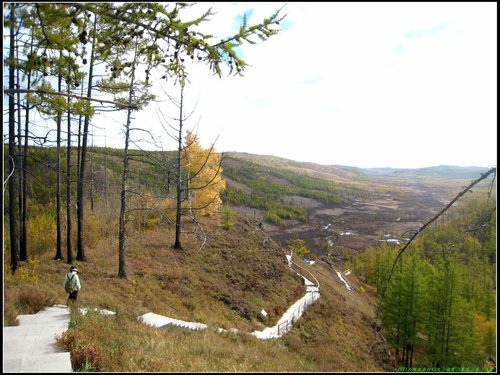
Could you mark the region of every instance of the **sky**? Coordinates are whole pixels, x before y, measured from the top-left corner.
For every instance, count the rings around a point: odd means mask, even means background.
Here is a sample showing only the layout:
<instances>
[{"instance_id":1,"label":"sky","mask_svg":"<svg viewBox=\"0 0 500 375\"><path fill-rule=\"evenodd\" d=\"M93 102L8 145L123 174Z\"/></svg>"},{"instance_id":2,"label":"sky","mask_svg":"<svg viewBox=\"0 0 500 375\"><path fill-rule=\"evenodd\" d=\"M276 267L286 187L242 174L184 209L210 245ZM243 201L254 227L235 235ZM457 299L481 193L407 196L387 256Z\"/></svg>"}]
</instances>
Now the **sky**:
<instances>
[{"instance_id":1,"label":"sky","mask_svg":"<svg viewBox=\"0 0 500 375\"><path fill-rule=\"evenodd\" d=\"M195 128L202 145L207 147L214 143L217 152L234 151L277 156L299 161L367 168L373 167L418 168L439 165L475 166L486 167L497 165L497 2L411 2L405 3L315 2L225 2L221 3L200 3L189 11L198 16L211 5L217 14L200 28L222 38L236 33L243 12L247 14L249 24L257 23L280 8L287 17L280 23L281 31L266 41L240 47L239 51L249 66L242 77L213 75L206 66L198 63L188 64L190 79L185 98L186 109L194 109L188 127ZM158 107L165 115L172 106L163 94L162 102L134 115L136 125L150 129L165 149L175 149L174 141L162 138ZM94 128L95 142L102 143L104 133L106 146L123 148L123 114L107 113L97 122L103 126ZM178 94L172 86L164 89L172 95Z\"/></svg>"}]
</instances>

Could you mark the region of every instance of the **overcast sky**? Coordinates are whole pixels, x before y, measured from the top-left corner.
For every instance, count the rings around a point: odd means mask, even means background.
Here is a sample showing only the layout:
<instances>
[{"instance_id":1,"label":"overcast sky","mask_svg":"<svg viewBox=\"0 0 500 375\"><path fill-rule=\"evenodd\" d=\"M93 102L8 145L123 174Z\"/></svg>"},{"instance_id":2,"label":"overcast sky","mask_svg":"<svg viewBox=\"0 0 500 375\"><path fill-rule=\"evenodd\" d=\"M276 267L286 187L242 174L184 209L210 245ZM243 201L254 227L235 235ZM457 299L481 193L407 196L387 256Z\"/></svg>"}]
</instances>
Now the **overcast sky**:
<instances>
[{"instance_id":1,"label":"overcast sky","mask_svg":"<svg viewBox=\"0 0 500 375\"><path fill-rule=\"evenodd\" d=\"M445 164L450 165L486 167L496 165L497 145L497 3L433 3L361 3L357 2L341 3L261 3L243 2L239 3L213 3L213 9L218 14L202 27L221 37L229 36L236 31L242 14L246 11L250 24L256 23L284 5L282 12L287 15L278 34L263 42L240 48L244 60L249 64L244 77L217 77L208 72L207 67L194 64L190 67L191 80L186 97L187 109L197 105L189 126L199 123L197 132L203 145L208 146L217 139L216 151L235 151L273 155L295 160L331 165L416 168ZM137 125L146 126L161 135L154 105L135 116ZM106 146L123 148L123 135L114 135L107 125ZM209 3L200 3L193 11L198 15L208 7ZM106 114L111 123L120 121L116 114ZM175 149L166 140L163 148ZM96 128L95 136L105 132ZM170 106L166 101L161 108Z\"/></svg>"}]
</instances>

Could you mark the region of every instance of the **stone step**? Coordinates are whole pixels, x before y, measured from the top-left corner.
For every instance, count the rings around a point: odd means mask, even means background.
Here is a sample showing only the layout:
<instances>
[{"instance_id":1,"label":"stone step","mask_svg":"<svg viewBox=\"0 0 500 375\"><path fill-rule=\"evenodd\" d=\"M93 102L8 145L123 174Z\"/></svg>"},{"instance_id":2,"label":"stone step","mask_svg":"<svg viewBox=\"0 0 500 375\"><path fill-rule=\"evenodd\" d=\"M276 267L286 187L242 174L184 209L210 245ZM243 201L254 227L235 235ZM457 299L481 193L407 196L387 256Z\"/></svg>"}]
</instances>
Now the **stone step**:
<instances>
[{"instance_id":1,"label":"stone step","mask_svg":"<svg viewBox=\"0 0 500 375\"><path fill-rule=\"evenodd\" d=\"M70 318L69 312L55 311L49 311L41 314L37 313L38 314L24 315L18 315L17 318L19 325L29 325L33 324L37 325L42 324L50 324L54 325L59 324L63 325L66 324L66 328Z\"/></svg>"},{"instance_id":2,"label":"stone step","mask_svg":"<svg viewBox=\"0 0 500 375\"><path fill-rule=\"evenodd\" d=\"M30 373L39 373L43 372L52 373L69 373L73 372L71 364L70 353L68 352L60 352L62 353L45 354L11 358L4 355L3 366L3 373L19 373L23 372ZM5 342L4 344L4 351L5 349Z\"/></svg>"},{"instance_id":3,"label":"stone step","mask_svg":"<svg viewBox=\"0 0 500 375\"><path fill-rule=\"evenodd\" d=\"M67 330L70 318L70 313L68 308L63 305L55 305L42 310L35 314L23 314L17 316L19 326L9 326L3 327L3 372L45 372L49 373L72 372L70 353L62 351L56 344L56 336L60 335Z\"/></svg>"},{"instance_id":4,"label":"stone step","mask_svg":"<svg viewBox=\"0 0 500 375\"><path fill-rule=\"evenodd\" d=\"M45 313L58 312L65 312L69 313L69 308L65 305L52 305L54 306L47 307L37 312L36 315L40 315Z\"/></svg>"},{"instance_id":5,"label":"stone step","mask_svg":"<svg viewBox=\"0 0 500 375\"><path fill-rule=\"evenodd\" d=\"M54 328L50 326L47 327L43 326L29 326L25 327L21 326L16 326L14 327L4 327L3 332L3 354L9 358L14 358L27 355L35 355L56 353L61 351L56 344L56 335L62 334L65 330L65 329L54 330Z\"/></svg>"}]
</instances>

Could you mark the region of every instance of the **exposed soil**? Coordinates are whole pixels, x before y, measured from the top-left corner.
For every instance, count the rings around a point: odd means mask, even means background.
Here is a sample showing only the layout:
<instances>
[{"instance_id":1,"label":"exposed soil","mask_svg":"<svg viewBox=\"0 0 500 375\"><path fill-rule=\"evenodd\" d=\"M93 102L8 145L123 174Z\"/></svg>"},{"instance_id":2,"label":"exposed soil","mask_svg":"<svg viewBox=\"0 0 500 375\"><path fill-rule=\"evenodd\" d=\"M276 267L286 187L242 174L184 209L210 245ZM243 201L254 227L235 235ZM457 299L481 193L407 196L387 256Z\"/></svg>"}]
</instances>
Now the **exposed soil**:
<instances>
[{"instance_id":1,"label":"exposed soil","mask_svg":"<svg viewBox=\"0 0 500 375\"><path fill-rule=\"evenodd\" d=\"M238 214L263 222L264 227L273 239L286 248L286 240L296 237L305 240L308 248L315 256L328 255L335 255L336 249L345 248L357 251L361 251L381 241L403 241L410 236L426 222L439 212L452 198L456 191L449 188L416 184L409 186L400 186L394 187L395 192L379 191L373 190L368 198L354 198L348 204L338 205L326 205L314 199L293 196L285 197L284 201L307 207L309 214L309 221L305 223L294 221L287 221L285 225L280 226L264 222L264 211L246 207L234 207Z\"/></svg>"}]
</instances>

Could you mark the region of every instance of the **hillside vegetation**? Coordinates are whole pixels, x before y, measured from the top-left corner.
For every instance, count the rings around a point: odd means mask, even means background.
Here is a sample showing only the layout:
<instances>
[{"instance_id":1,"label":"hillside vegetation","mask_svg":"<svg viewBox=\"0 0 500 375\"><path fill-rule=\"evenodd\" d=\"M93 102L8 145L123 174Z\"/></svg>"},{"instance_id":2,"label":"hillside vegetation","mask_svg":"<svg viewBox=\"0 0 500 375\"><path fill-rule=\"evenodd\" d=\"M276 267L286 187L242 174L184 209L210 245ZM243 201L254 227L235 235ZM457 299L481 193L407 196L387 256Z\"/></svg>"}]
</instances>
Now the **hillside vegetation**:
<instances>
[{"instance_id":1,"label":"hillside vegetation","mask_svg":"<svg viewBox=\"0 0 500 375\"><path fill-rule=\"evenodd\" d=\"M471 200L453 213L453 217L425 232L407 248L393 268L399 249L387 243L371 247L354 258L354 271L374 289L381 302L380 313L382 327L390 343L394 346L403 366L409 368L416 364L420 367L427 365L436 368L459 368L490 369L495 366L496 346L496 204L494 200Z\"/></svg>"},{"instance_id":2,"label":"hillside vegetation","mask_svg":"<svg viewBox=\"0 0 500 375\"><path fill-rule=\"evenodd\" d=\"M266 229L271 224L291 238L298 238L286 231L292 221L310 226L314 204L341 207L374 201L386 196L403 200L409 194L402 179L397 185L359 171L293 162L278 158L224 155L222 173L228 185L222 195L225 207L257 209L267 213L263 221L248 215L236 215L228 219L223 209L211 216L200 216L198 222L184 221L183 250L173 249L175 229L168 217L151 210L133 210L128 217L126 255L127 278L118 278L118 215L122 150L91 148L85 189L89 197L85 225L86 261L74 261L80 271L83 288L79 296L78 307L101 308L117 312L116 316L102 316L94 312L83 316L72 309L70 329L57 341L62 348L70 351L74 369L81 371L162 371L283 372L392 371L401 366L471 366L490 368L496 354L495 317L496 218L493 201L468 200L423 234L403 258L403 270L414 268L415 273L398 271L388 285L388 271L399 247L388 243L356 253L338 242L326 255L307 244L317 262L312 265L295 259L319 280L321 297L308 308L289 333L280 339L260 340L249 334L275 324L287 308L306 293L302 279L288 267L285 256L291 251ZM62 280L69 267L65 260L55 260L54 149L32 147L29 154L28 257L13 275L9 270L8 229L4 239L4 325L14 325L16 315L38 312L41 308L66 301ZM155 207L155 196L165 195L167 173L135 150L131 157L130 189L144 194L133 197L130 202L132 208ZM189 331L174 327L152 328L139 322L136 317L151 312L177 319L207 324L211 328L203 331ZM454 276L453 290L448 301L431 292L434 284L445 281L443 270ZM443 336L433 338L442 327L438 319L430 320L426 316L448 313L444 329L449 331L450 345L443 344ZM442 312L428 310L432 299L447 301ZM484 197L489 185L482 185L474 190L474 197ZM377 317L377 306L387 285L388 295ZM153 155L169 162L175 154L167 152ZM413 299L407 285L418 285L414 291L423 299ZM219 333L212 328L236 329L241 333ZM352 215L361 223L367 218L353 211ZM352 289L348 290L338 274L342 273ZM416 330L410 331L408 322L415 322ZM399 305L394 295L404 296ZM463 178L450 185L463 184ZM408 313L409 305L417 307ZM442 348L448 355L439 355Z\"/></svg>"},{"instance_id":3,"label":"hillside vegetation","mask_svg":"<svg viewBox=\"0 0 500 375\"><path fill-rule=\"evenodd\" d=\"M273 241L258 222L236 216L229 229L223 229L221 215L200 218L199 225L186 221L183 236L184 250L173 250L174 229L168 220L163 221L150 212L136 211L129 217L126 253L128 278L118 278L118 219L120 150L90 149L86 190L89 195L85 227L86 261L74 261L80 271L83 288L79 296L78 306L116 311L117 315L110 317L91 313L81 317L75 310L72 314L70 328L59 341L62 348L70 351L74 368L80 370L113 371L366 371L382 371L392 368L388 347L377 331L373 313L373 301L356 293L349 293L329 264L324 263L311 270L321 283L321 298L312 305L283 339L262 341L249 334L253 331L274 325L288 308L305 293L304 281L287 267L285 255L289 251ZM16 324L15 317L20 314L34 313L46 306L67 301L61 282L69 267L64 260L55 260L55 208L53 199L56 174L53 169L56 150L47 148L30 148L28 226L28 261L22 261L14 274L9 271L8 229L4 244L4 325ZM182 320L198 322L225 329L237 328L241 334L221 334L210 329L200 332L187 331L177 328L151 328L137 321L137 316L150 312ZM130 176L130 188L145 192L161 192L165 187L160 183L162 174L154 165L141 162L138 152L133 158ZM131 200L137 207L148 203L146 196ZM261 309L267 312L267 319L260 315Z\"/></svg>"},{"instance_id":4,"label":"hillside vegetation","mask_svg":"<svg viewBox=\"0 0 500 375\"><path fill-rule=\"evenodd\" d=\"M220 229L218 223L209 224L210 238L200 251L198 241L186 239L186 249L181 252L172 249L173 230L161 228L139 231L129 237L127 251L128 280L116 277L118 244L115 238L104 239L87 249L88 262L76 262L80 272L83 288L79 296L78 306L102 308L117 312L117 316L102 316L94 312L84 316L72 312L71 327L59 342L63 349L70 351L74 368L82 370L111 371L257 371L273 372L334 371L389 371L392 365L385 340L376 332L371 299L348 291L326 263L315 269L310 268L321 284L321 298L310 307L283 339L259 340L248 333L274 325L288 307L305 293L305 288L300 278L288 268L283 251L255 224L237 220L236 225L228 231ZM14 276L6 271L4 289L5 299L4 322L13 325L16 314L33 313L48 305L65 302L66 296L62 287L62 281L68 267L64 262L53 260L52 252L44 252L23 265ZM211 329L203 331L189 331L173 327L151 328L137 321L137 316L151 312L177 319L203 323L213 327L239 329L240 334L218 333ZM265 320L258 314L263 309L269 314Z\"/></svg>"}]
</instances>

